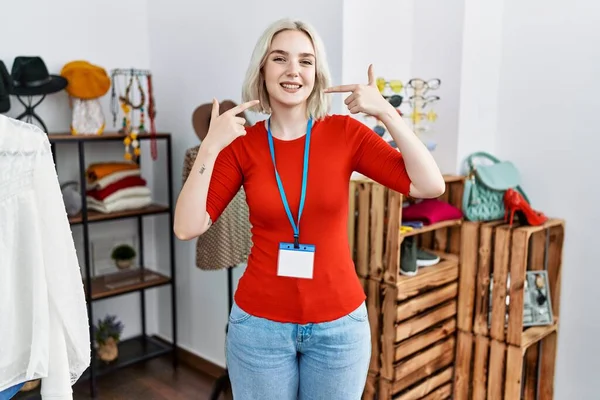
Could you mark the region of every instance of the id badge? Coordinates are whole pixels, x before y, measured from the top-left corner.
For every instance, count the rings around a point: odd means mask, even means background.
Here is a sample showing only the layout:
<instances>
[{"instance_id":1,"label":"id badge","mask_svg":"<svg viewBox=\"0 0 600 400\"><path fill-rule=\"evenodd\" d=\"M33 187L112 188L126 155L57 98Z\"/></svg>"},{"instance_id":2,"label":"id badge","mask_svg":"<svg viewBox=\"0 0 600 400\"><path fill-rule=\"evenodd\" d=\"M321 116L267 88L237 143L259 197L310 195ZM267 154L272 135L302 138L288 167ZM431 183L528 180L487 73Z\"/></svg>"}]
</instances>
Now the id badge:
<instances>
[{"instance_id":1,"label":"id badge","mask_svg":"<svg viewBox=\"0 0 600 400\"><path fill-rule=\"evenodd\" d=\"M280 243L278 257L278 267L277 272L278 276L298 278L311 279L313 278L315 245L299 244L299 248L295 248L293 243Z\"/></svg>"}]
</instances>

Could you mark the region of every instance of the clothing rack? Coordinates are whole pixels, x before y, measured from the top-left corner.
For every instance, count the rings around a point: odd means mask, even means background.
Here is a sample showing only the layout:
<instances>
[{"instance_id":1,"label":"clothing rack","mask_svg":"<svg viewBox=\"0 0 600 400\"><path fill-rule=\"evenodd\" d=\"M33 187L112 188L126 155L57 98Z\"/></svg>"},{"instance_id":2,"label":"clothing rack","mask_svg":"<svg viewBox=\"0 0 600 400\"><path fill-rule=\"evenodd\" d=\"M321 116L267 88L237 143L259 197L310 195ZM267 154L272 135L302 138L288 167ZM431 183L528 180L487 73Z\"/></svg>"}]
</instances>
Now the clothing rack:
<instances>
[{"instance_id":1,"label":"clothing rack","mask_svg":"<svg viewBox=\"0 0 600 400\"><path fill-rule=\"evenodd\" d=\"M218 400L221 394L225 394L228 387L230 387L230 382L227 367L225 371L215 382L212 393L209 399L212 400ZM228 289L229 313L233 306L233 269L234 267L227 269L228 281ZM227 323L225 331L227 335L228 326Z\"/></svg>"}]
</instances>

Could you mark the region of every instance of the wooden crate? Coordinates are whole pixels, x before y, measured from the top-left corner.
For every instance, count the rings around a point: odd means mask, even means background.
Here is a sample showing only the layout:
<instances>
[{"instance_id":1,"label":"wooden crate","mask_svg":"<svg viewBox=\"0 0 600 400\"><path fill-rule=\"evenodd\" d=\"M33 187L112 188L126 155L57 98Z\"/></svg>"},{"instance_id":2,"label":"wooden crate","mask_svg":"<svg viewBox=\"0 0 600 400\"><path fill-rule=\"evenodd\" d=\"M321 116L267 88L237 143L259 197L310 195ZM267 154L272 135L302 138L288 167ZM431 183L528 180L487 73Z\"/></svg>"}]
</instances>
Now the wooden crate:
<instances>
[{"instance_id":1,"label":"wooden crate","mask_svg":"<svg viewBox=\"0 0 600 400\"><path fill-rule=\"evenodd\" d=\"M480 223L470 222L463 222L462 246L458 301L459 305L457 325L460 330L490 337L498 341L520 346L539 339L557 329L560 299L560 281L564 235L564 221L557 219L551 219L541 226L510 226L501 222ZM526 271L546 270L548 274L549 294L555 323L547 326L523 328L524 286ZM490 291L490 280L494 286Z\"/></svg>"},{"instance_id":2,"label":"wooden crate","mask_svg":"<svg viewBox=\"0 0 600 400\"><path fill-rule=\"evenodd\" d=\"M386 202L391 190L369 179L351 180L349 187L348 230L348 237L351 254L359 277L375 280L381 280L383 273L383 260L386 208Z\"/></svg>"},{"instance_id":3,"label":"wooden crate","mask_svg":"<svg viewBox=\"0 0 600 400\"><path fill-rule=\"evenodd\" d=\"M369 377L372 381L367 386L377 387L377 380L381 366L381 359L379 355L381 351L381 284L377 281L358 277L361 283L367 297L367 312L369 315L369 325L371 329L371 361L369 365Z\"/></svg>"},{"instance_id":4,"label":"wooden crate","mask_svg":"<svg viewBox=\"0 0 600 400\"><path fill-rule=\"evenodd\" d=\"M552 219L541 226L510 226L500 221L484 223L463 222L458 304L456 373L454 380L454 399L536 399L552 399L560 300L560 282L565 223L559 219ZM549 293L554 319L553 323L545 326L523 327L524 286L526 271L544 269L548 272ZM493 288L490 292L490 281L493 281Z\"/></svg>"},{"instance_id":5,"label":"wooden crate","mask_svg":"<svg viewBox=\"0 0 600 400\"><path fill-rule=\"evenodd\" d=\"M375 280L384 280L389 283L395 283L399 271L400 253L400 245L405 237L419 235L419 245L427 248L455 254L459 254L460 246L460 229L461 219L441 222L402 234L400 230L402 215L402 205L404 200L414 201L368 178L351 180L349 188L348 229L348 238L350 250L355 264L358 276ZM446 192L439 198L461 209L464 187L464 176L459 176L448 175L444 176L446 183Z\"/></svg>"},{"instance_id":6,"label":"wooden crate","mask_svg":"<svg viewBox=\"0 0 600 400\"><path fill-rule=\"evenodd\" d=\"M380 386L380 399L388 399L398 395L402 398L421 398L447 384L452 382L454 356L458 287L458 255L445 254L439 264L421 269L415 277L400 276L395 285L383 283L382 324Z\"/></svg>"},{"instance_id":7,"label":"wooden crate","mask_svg":"<svg viewBox=\"0 0 600 400\"><path fill-rule=\"evenodd\" d=\"M462 225L460 264L457 328L466 332L472 332L484 336L488 335L489 292L491 272L493 261L495 236L496 228L503 225L503 221L494 221L485 223L464 221Z\"/></svg>"},{"instance_id":8,"label":"wooden crate","mask_svg":"<svg viewBox=\"0 0 600 400\"><path fill-rule=\"evenodd\" d=\"M462 219L443 222L404 233L400 232L403 201L409 199L370 180L354 180L350 185L348 239L358 275L363 283L368 299L372 337L373 353L363 399L372 399L376 393L378 400L391 399L393 395L400 395L400 399L445 398L451 396L454 356L458 286L459 261ZM442 259L439 264L421 269L416 277L407 277L399 274L401 241L410 236L416 236L417 245L436 252ZM464 176L446 176L446 193L440 198L460 208L464 186ZM373 310L379 310L379 318L373 318Z\"/></svg>"},{"instance_id":9,"label":"wooden crate","mask_svg":"<svg viewBox=\"0 0 600 400\"><path fill-rule=\"evenodd\" d=\"M458 255L460 251L460 235L462 219L444 221L419 228L409 232L401 233L400 228L402 224L402 205L404 200L413 201L415 199L405 198L397 192L389 191L387 198L386 233L383 259L384 263L383 280L390 285L395 285L400 277L400 251L402 242L406 237L413 236L417 238L418 246L443 253L448 253ZM446 191L439 199L447 202L459 208L462 208L462 198L464 190L464 176L445 175L444 178L446 182Z\"/></svg>"},{"instance_id":10,"label":"wooden crate","mask_svg":"<svg viewBox=\"0 0 600 400\"><path fill-rule=\"evenodd\" d=\"M488 399L509 400L519 399L530 400L553 400L554 369L555 365L557 332L553 332L536 342L526 343L522 346L516 346L487 337L458 330L457 335L457 343L453 395L453 399L468 400L484 400Z\"/></svg>"}]
</instances>

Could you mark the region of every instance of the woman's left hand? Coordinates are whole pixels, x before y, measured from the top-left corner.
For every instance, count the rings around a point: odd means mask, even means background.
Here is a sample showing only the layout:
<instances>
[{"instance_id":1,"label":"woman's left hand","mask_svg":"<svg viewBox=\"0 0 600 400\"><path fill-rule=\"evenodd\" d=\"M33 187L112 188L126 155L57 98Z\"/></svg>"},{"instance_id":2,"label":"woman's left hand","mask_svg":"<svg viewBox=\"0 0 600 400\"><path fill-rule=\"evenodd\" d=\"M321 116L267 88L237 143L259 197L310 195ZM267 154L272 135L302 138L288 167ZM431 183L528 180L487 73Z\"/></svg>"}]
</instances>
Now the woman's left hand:
<instances>
[{"instance_id":1,"label":"woman's left hand","mask_svg":"<svg viewBox=\"0 0 600 400\"><path fill-rule=\"evenodd\" d=\"M390 111L393 107L382 95L377 88L373 70L373 65L371 64L368 69L368 84L353 84L330 87L324 90L325 93L338 93L351 92L352 94L346 98L345 103L348 107L350 113L355 114L362 112L376 118L381 119L382 115Z\"/></svg>"}]
</instances>

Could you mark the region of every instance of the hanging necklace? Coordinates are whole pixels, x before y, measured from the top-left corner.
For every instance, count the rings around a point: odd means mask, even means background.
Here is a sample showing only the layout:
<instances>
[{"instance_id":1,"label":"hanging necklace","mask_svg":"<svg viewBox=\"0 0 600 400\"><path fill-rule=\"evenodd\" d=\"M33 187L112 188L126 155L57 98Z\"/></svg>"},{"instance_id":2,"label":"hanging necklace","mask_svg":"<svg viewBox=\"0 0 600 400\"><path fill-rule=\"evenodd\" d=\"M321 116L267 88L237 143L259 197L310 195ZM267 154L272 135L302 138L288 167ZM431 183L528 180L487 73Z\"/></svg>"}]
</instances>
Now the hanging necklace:
<instances>
[{"instance_id":1,"label":"hanging necklace","mask_svg":"<svg viewBox=\"0 0 600 400\"><path fill-rule=\"evenodd\" d=\"M126 136L123 142L125 147L125 151L124 158L127 160L133 160L137 162L141 153L139 144L138 135L144 129L143 120L144 122L143 111L146 96L138 76L139 75L132 73L124 95L119 97L124 115L122 131ZM141 112L140 125L137 130L131 128L131 120L129 116L129 112L133 114L134 110L140 110ZM133 86L134 80L136 81L140 99L136 105L131 98L131 90ZM133 148L133 153L132 155L131 148Z\"/></svg>"},{"instance_id":2,"label":"hanging necklace","mask_svg":"<svg viewBox=\"0 0 600 400\"><path fill-rule=\"evenodd\" d=\"M148 109L148 115L150 122L151 148L151 155L153 160L157 160L157 150L156 135L155 120L156 112L154 96L153 92L152 79L151 73L147 75L148 93L149 100Z\"/></svg>"}]
</instances>

